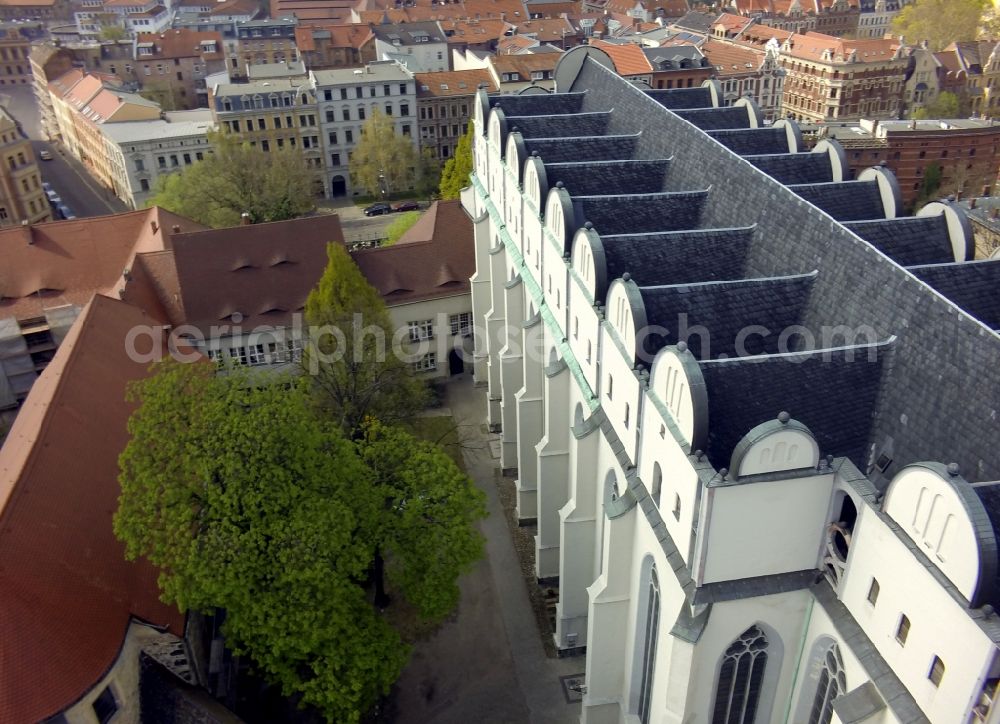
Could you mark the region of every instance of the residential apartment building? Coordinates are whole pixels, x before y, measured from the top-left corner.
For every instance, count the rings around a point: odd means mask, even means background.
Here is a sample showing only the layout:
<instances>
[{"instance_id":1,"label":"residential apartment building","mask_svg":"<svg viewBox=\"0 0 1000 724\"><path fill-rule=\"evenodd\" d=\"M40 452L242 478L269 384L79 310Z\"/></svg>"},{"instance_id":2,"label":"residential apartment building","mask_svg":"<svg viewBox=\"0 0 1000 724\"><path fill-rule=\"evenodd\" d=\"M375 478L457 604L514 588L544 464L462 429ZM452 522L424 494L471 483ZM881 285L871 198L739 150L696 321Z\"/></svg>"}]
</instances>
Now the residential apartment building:
<instances>
[{"instance_id":1,"label":"residential apartment building","mask_svg":"<svg viewBox=\"0 0 1000 724\"><path fill-rule=\"evenodd\" d=\"M166 110L179 110L208 107L206 76L227 70L222 36L216 32L201 32L188 29L168 29L165 33L136 35L134 63L132 69L141 84L144 94L157 102Z\"/></svg>"},{"instance_id":2,"label":"residential apartment building","mask_svg":"<svg viewBox=\"0 0 1000 724\"><path fill-rule=\"evenodd\" d=\"M958 119L907 121L862 119L856 123L842 125L827 124L818 137L835 138L844 148L851 173L856 174L871 166L882 164L893 171L897 179L903 203L910 207L925 187L925 175L939 176L938 187L931 192L943 198L954 195L959 197L989 194L997 179L997 170L1000 165L1000 126L986 120Z\"/></svg>"},{"instance_id":3,"label":"residential apartment building","mask_svg":"<svg viewBox=\"0 0 1000 724\"><path fill-rule=\"evenodd\" d=\"M400 63L412 73L423 73L450 70L449 48L445 32L437 22L419 22L415 23L392 24L386 23L370 26L374 37L376 57L380 60L391 60Z\"/></svg>"},{"instance_id":4,"label":"residential apartment building","mask_svg":"<svg viewBox=\"0 0 1000 724\"><path fill-rule=\"evenodd\" d=\"M481 87L486 88L488 93L497 93L497 87L486 69L459 71L448 71L415 75L417 110L418 114L419 142L421 148L431 148L436 158L444 161L452 156L459 138L466 131L477 90Z\"/></svg>"},{"instance_id":5,"label":"residential apartment building","mask_svg":"<svg viewBox=\"0 0 1000 724\"><path fill-rule=\"evenodd\" d=\"M909 115L935 101L941 89L941 78L943 74L943 66L934 53L929 50L924 42L921 46L909 47L905 49L910 61L904 86L903 103L904 111Z\"/></svg>"},{"instance_id":6,"label":"residential apartment building","mask_svg":"<svg viewBox=\"0 0 1000 724\"><path fill-rule=\"evenodd\" d=\"M374 35L368 25L348 25L346 26L298 27L295 31L295 43L301 59L309 70L317 70L360 67L377 59Z\"/></svg>"},{"instance_id":7,"label":"residential apartment building","mask_svg":"<svg viewBox=\"0 0 1000 724\"><path fill-rule=\"evenodd\" d=\"M784 116L781 110L783 89L786 74L779 61L779 46L774 40L763 49L733 41L709 38L698 47L714 68L723 95L723 105L730 106L740 98L749 97L758 104L766 120L774 121Z\"/></svg>"},{"instance_id":8,"label":"residential apartment building","mask_svg":"<svg viewBox=\"0 0 1000 724\"><path fill-rule=\"evenodd\" d=\"M320 70L309 73L315 88L323 161L323 191L328 198L358 195L362 191L352 185L349 167L350 156L371 113L377 109L392 119L397 134L411 138L414 147L418 149L417 120L417 97L414 76L407 68L394 61L374 61L359 69Z\"/></svg>"},{"instance_id":9,"label":"residential apartment building","mask_svg":"<svg viewBox=\"0 0 1000 724\"><path fill-rule=\"evenodd\" d=\"M159 33L169 27L172 14L170 10L157 0L104 0L99 16L100 20L110 19L130 34L149 33Z\"/></svg>"},{"instance_id":10,"label":"residential apartment building","mask_svg":"<svg viewBox=\"0 0 1000 724\"><path fill-rule=\"evenodd\" d=\"M532 52L521 54L498 55L480 54L472 50L463 52L457 50L452 53L454 70L487 69L501 94L513 94L533 86L550 91L554 86L553 72L562 52Z\"/></svg>"},{"instance_id":11,"label":"residential apartment building","mask_svg":"<svg viewBox=\"0 0 1000 724\"><path fill-rule=\"evenodd\" d=\"M581 708L582 724L625 722L990 722L996 720L1000 656L995 537L1000 528L1000 459L994 415L1000 404L998 313L999 262L970 263L973 239L957 205L932 202L913 217L902 217L891 172L877 166L849 181L835 142L801 153L795 122L780 120L766 128L751 104L723 109L709 88L640 91L592 57L568 58L557 70L558 93L504 97L498 105L482 94L475 105L474 173L461 201L474 222L476 262L472 291L476 336L475 378L483 387L488 424L500 435L500 465L515 479L516 515L535 537L534 575L556 595L554 645L565 654L586 653Z\"/></svg>"},{"instance_id":12,"label":"residential apartment building","mask_svg":"<svg viewBox=\"0 0 1000 724\"><path fill-rule=\"evenodd\" d=\"M861 10L858 0L735 0L729 5L732 12L747 18L752 18L756 23L795 33L816 32L833 36L855 35L858 31Z\"/></svg>"},{"instance_id":13,"label":"residential apartment building","mask_svg":"<svg viewBox=\"0 0 1000 724\"><path fill-rule=\"evenodd\" d=\"M940 90L954 93L959 97L961 110L975 116L994 118L1000 116L1000 42L992 40L983 40L951 44L942 52L935 54L943 69Z\"/></svg>"},{"instance_id":14,"label":"residential apartment building","mask_svg":"<svg viewBox=\"0 0 1000 724\"><path fill-rule=\"evenodd\" d=\"M298 24L297 19L282 19L255 20L238 24L236 30L237 40L234 52L229 58L229 72L231 79L247 78L247 67L256 64L293 62L300 59L295 42L295 30Z\"/></svg>"},{"instance_id":15,"label":"residential apartment building","mask_svg":"<svg viewBox=\"0 0 1000 724\"><path fill-rule=\"evenodd\" d=\"M11 0L11 2L0 5L0 21L30 20L45 21L70 19L72 14L72 4L67 0Z\"/></svg>"},{"instance_id":16,"label":"residential apartment building","mask_svg":"<svg viewBox=\"0 0 1000 724\"><path fill-rule=\"evenodd\" d=\"M25 85L32 82L32 70L30 62L31 42L45 35L45 27L39 23L0 23L0 86L9 85Z\"/></svg>"},{"instance_id":17,"label":"residential apartment building","mask_svg":"<svg viewBox=\"0 0 1000 724\"><path fill-rule=\"evenodd\" d=\"M880 118L898 118L908 62L899 40L848 40L811 32L803 35L795 34L785 39L781 46L780 60L786 74L782 107L784 115L801 121L814 122L865 117Z\"/></svg>"},{"instance_id":18,"label":"residential apartment building","mask_svg":"<svg viewBox=\"0 0 1000 724\"><path fill-rule=\"evenodd\" d=\"M868 38L880 39L892 30L892 22L899 13L905 0L862 0L861 7L861 13L859 17L856 36L863 39Z\"/></svg>"},{"instance_id":19,"label":"residential apartment building","mask_svg":"<svg viewBox=\"0 0 1000 724\"><path fill-rule=\"evenodd\" d=\"M307 166L316 171L316 190L320 191L325 148L321 140L322 129L318 113L316 87L312 76L302 76L297 78L280 78L243 83L221 84L212 89L211 108L218 128L238 135L244 140L266 152L274 149L291 148L300 149Z\"/></svg>"},{"instance_id":20,"label":"residential apartment building","mask_svg":"<svg viewBox=\"0 0 1000 724\"><path fill-rule=\"evenodd\" d=\"M211 150L207 134L215 128L212 112L207 109L166 112L163 119L104 124L100 127L109 161L112 191L131 209L143 209L156 190L160 177L182 170L203 159Z\"/></svg>"},{"instance_id":21,"label":"residential apartment building","mask_svg":"<svg viewBox=\"0 0 1000 724\"><path fill-rule=\"evenodd\" d=\"M51 210L46 196L41 186L41 176L31 144L18 123L5 108L0 107L0 227L10 226L23 223L37 223L51 219Z\"/></svg>"}]
</instances>

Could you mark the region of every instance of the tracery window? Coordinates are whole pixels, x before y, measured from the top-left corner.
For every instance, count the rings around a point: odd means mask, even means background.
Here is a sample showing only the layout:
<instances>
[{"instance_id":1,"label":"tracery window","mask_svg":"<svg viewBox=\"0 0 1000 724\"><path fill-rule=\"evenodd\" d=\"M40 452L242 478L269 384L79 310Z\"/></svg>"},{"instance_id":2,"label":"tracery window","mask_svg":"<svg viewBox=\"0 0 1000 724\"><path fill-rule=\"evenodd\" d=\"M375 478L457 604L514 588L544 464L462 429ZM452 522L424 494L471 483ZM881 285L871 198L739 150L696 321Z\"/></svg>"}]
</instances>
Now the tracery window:
<instances>
[{"instance_id":1,"label":"tracery window","mask_svg":"<svg viewBox=\"0 0 1000 724\"><path fill-rule=\"evenodd\" d=\"M823 665L810 713L809 724L827 724L831 722L833 710L832 706L835 699L847 690L847 686L843 662L838 646L834 642L827 650L823 661Z\"/></svg>"},{"instance_id":2,"label":"tracery window","mask_svg":"<svg viewBox=\"0 0 1000 724\"><path fill-rule=\"evenodd\" d=\"M754 625L742 633L726 650L719 674L713 719L713 724L754 724L767 660L768 640L759 626Z\"/></svg>"}]
</instances>

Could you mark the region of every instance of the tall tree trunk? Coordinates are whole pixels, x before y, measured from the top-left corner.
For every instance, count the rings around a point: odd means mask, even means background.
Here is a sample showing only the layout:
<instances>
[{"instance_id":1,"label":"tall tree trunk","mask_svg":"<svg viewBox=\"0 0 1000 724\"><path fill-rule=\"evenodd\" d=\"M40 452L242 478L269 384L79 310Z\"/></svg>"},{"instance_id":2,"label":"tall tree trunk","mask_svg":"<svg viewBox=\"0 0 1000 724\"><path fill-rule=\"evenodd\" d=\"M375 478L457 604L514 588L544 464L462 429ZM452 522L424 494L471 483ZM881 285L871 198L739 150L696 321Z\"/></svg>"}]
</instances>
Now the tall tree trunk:
<instances>
[{"instance_id":1,"label":"tall tree trunk","mask_svg":"<svg viewBox=\"0 0 1000 724\"><path fill-rule=\"evenodd\" d=\"M390 597L386 594L384 584L384 561L380 549L376 547L374 558L374 584L375 588L374 603L377 608L382 609L386 608L390 601Z\"/></svg>"}]
</instances>

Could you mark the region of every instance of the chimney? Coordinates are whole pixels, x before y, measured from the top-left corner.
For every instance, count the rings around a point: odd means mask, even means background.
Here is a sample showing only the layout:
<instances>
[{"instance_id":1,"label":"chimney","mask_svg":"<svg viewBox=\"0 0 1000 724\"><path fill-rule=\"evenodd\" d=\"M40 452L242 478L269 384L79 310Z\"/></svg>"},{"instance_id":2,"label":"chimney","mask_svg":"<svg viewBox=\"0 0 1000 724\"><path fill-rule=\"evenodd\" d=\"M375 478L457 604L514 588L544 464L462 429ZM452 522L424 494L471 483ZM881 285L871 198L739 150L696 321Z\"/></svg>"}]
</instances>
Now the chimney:
<instances>
[{"instance_id":1,"label":"chimney","mask_svg":"<svg viewBox=\"0 0 1000 724\"><path fill-rule=\"evenodd\" d=\"M975 209L977 206L977 198L974 197L970 199L970 209Z\"/></svg>"},{"instance_id":2,"label":"chimney","mask_svg":"<svg viewBox=\"0 0 1000 724\"><path fill-rule=\"evenodd\" d=\"M982 193L981 195L984 197L988 197L992 194L990 194L991 190L991 186L987 184L983 186Z\"/></svg>"},{"instance_id":3,"label":"chimney","mask_svg":"<svg viewBox=\"0 0 1000 724\"><path fill-rule=\"evenodd\" d=\"M158 225L156 221L154 220L153 219L150 223L151 229L154 234L158 232Z\"/></svg>"},{"instance_id":4,"label":"chimney","mask_svg":"<svg viewBox=\"0 0 1000 724\"><path fill-rule=\"evenodd\" d=\"M175 224L172 227L172 233L176 234L181 232L181 228L179 225Z\"/></svg>"},{"instance_id":5,"label":"chimney","mask_svg":"<svg viewBox=\"0 0 1000 724\"><path fill-rule=\"evenodd\" d=\"M1000 214L1000 208L996 207L992 207L990 211L989 215L991 219L996 219L998 218L998 214Z\"/></svg>"},{"instance_id":6,"label":"chimney","mask_svg":"<svg viewBox=\"0 0 1000 724\"><path fill-rule=\"evenodd\" d=\"M245 226L252 224L250 216L248 212L243 212L241 215L241 220L240 225Z\"/></svg>"}]
</instances>

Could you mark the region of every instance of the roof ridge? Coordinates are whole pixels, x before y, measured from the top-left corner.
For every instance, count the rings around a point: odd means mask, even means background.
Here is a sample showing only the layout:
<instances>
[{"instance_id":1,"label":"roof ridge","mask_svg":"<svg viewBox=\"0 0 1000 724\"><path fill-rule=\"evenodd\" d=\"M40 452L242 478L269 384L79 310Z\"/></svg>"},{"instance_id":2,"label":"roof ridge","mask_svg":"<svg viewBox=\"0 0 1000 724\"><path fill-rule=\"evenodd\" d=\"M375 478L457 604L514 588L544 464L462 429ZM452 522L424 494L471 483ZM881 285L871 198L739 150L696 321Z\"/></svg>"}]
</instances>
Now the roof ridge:
<instances>
[{"instance_id":1,"label":"roof ridge","mask_svg":"<svg viewBox=\"0 0 1000 724\"><path fill-rule=\"evenodd\" d=\"M832 347L819 347L807 350L803 350L731 357L700 359L696 361L700 365L723 365L729 363L748 362L757 362L798 357L809 357L819 354L870 348L874 347L889 350L893 349L898 338L896 335L890 335L882 340L860 344L844 345Z\"/></svg>"},{"instance_id":2,"label":"roof ridge","mask_svg":"<svg viewBox=\"0 0 1000 724\"><path fill-rule=\"evenodd\" d=\"M762 285L769 282L790 281L795 281L818 278L818 270L814 269L810 272L797 274L766 277L755 277L732 280L714 280L699 282L689 282L676 284L640 286L639 290L658 290L697 287L705 288L715 286L730 286L734 287Z\"/></svg>"}]
</instances>

